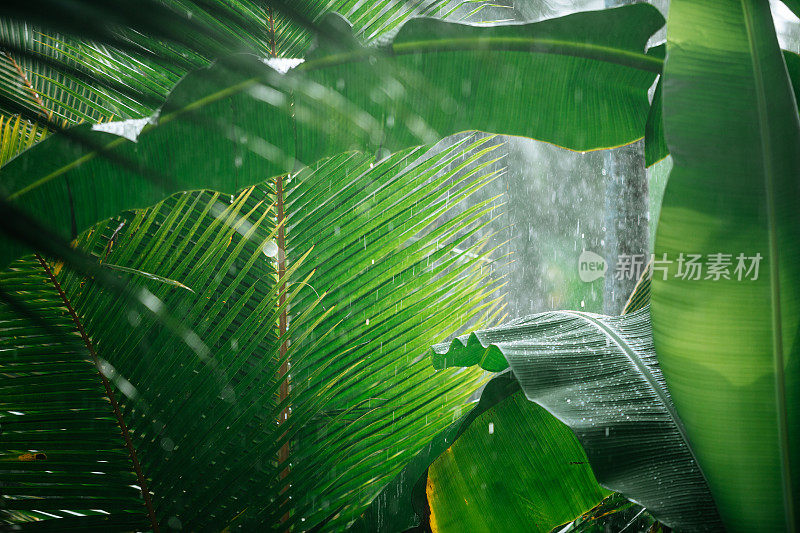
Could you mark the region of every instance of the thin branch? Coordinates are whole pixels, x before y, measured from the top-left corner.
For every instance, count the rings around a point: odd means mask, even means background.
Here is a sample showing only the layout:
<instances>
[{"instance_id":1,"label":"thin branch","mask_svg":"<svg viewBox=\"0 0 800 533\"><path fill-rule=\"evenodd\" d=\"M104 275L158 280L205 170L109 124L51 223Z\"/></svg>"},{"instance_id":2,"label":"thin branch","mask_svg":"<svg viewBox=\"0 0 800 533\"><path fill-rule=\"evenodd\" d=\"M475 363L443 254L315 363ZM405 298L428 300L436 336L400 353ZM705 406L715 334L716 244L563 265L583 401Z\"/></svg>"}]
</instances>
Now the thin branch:
<instances>
[{"instance_id":1,"label":"thin branch","mask_svg":"<svg viewBox=\"0 0 800 533\"><path fill-rule=\"evenodd\" d=\"M155 533L159 533L159 527L150 495L128 428L122 416L120 408L110 384L106 377L100 369L98 357L93 345L83 326L81 321L72 306L68 298L46 261L37 252L36 257L40 264L47 274L51 282L61 298L91 356L94 364L97 369L106 393L112 406L115 417L121 430L122 435L131 458L152 527Z\"/></svg>"},{"instance_id":2,"label":"thin branch","mask_svg":"<svg viewBox=\"0 0 800 533\"><path fill-rule=\"evenodd\" d=\"M271 54L273 58L277 57L276 48L276 38L275 33L273 11L271 6L268 9L269 20L270 38Z\"/></svg>"},{"instance_id":3,"label":"thin branch","mask_svg":"<svg viewBox=\"0 0 800 533\"><path fill-rule=\"evenodd\" d=\"M52 112L46 108L41 97L35 89L27 76L23 70L8 51L4 51L4 54L12 64L19 76L22 82L28 90L44 115L50 120L52 119Z\"/></svg>"},{"instance_id":4,"label":"thin branch","mask_svg":"<svg viewBox=\"0 0 800 533\"><path fill-rule=\"evenodd\" d=\"M279 306L284 306L286 295L286 287L284 279L286 271L284 216L283 177L279 175L275 178L276 194L276 218L278 223L277 244L278 248L277 269L277 274L281 284L279 288ZM285 307L279 316L279 325L280 357L283 361L288 350L286 337L288 317ZM289 382L288 378L289 364L286 359L279 369L279 378L281 382L279 388L279 403L283 402L289 397ZM277 57L273 10L268 7L271 56ZM288 440L280 449L278 455L279 464L283 463L289 465L290 448ZM287 421L289 412L288 406L280 412L278 423L282 424ZM289 473L289 466L280 471L280 479L285 479ZM281 517L281 524L288 522L290 517L288 512ZM289 488L284 486L281 492L285 492Z\"/></svg>"},{"instance_id":5,"label":"thin branch","mask_svg":"<svg viewBox=\"0 0 800 533\"><path fill-rule=\"evenodd\" d=\"M286 268L284 220L283 176L278 176L275 181L276 189L276 205L277 211L276 215L279 226L277 236L278 255L277 266L277 274L281 284L279 291L279 306L284 306L286 297L286 287L284 278L286 273ZM285 357L287 350L287 342L286 337L288 317L285 307L279 316L279 324L280 358L284 361L279 370L279 377L281 381L279 389L279 403L285 401L289 395L289 383L288 376L289 364ZM288 441L279 449L278 462L288 464L290 452L290 447ZM288 406L280 413L278 423L282 424L286 422L289 414ZM280 479L286 478L290 472L288 466L280 472ZM289 517L288 512L280 518L282 523L288 522ZM288 488L284 486L283 491Z\"/></svg>"}]
</instances>

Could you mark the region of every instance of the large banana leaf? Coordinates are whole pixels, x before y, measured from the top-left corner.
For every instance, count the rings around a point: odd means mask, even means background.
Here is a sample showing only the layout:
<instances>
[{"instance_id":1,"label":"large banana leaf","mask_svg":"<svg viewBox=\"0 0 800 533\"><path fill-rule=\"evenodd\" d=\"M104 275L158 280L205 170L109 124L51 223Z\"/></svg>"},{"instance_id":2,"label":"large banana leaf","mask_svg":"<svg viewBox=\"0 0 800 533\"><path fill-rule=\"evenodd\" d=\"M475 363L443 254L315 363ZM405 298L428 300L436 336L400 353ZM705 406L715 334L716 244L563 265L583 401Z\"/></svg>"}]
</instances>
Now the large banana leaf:
<instances>
[{"instance_id":1,"label":"large banana leaf","mask_svg":"<svg viewBox=\"0 0 800 533\"><path fill-rule=\"evenodd\" d=\"M506 359L528 398L542 406L573 430L583 446L599 483L642 505L663 523L683 530L698 531L720 530L721 525L711 494L675 409L655 358L649 318L649 308L616 318L571 311L548 312L517 320L503 326L473 333L434 348L434 366L441 367L478 365L496 370L500 358Z\"/></svg>"},{"instance_id":2,"label":"large banana leaf","mask_svg":"<svg viewBox=\"0 0 800 533\"><path fill-rule=\"evenodd\" d=\"M450 324L472 317L481 325L495 307L484 296L495 288L480 272L487 263L482 240L470 236L483 227L491 201L464 210L462 203L492 177L485 169L495 145L486 139L428 153L414 148L377 163L360 154L346 154L295 175L287 187L287 272L284 280L275 280L276 226L271 183L230 196L207 192L174 195L154 208L105 221L80 237L78 246L92 252L107 269L131 280L145 305L141 310L113 291L58 264L19 262L3 277L3 291L12 291L29 312L3 305L3 342L15 348L1 351L4 371L0 474L4 483L5 520L32 527L130 530L156 523L162 528L259 530L264 528L337 530L355 517L411 456L454 419L467 397L486 380L482 371L434 373L423 356L429 343L452 333ZM290 303L293 309L287 331L279 337L278 318ZM134 487L146 487L152 513ZM277 392L287 379L291 385L287 398ZM278 450L288 445L289 457L278 461ZM310 221L330 221L330 233ZM64 306L74 309L74 316L64 317ZM344 269L331 278L330 266ZM291 374L280 371L288 359Z\"/></svg>"},{"instance_id":3,"label":"large banana leaf","mask_svg":"<svg viewBox=\"0 0 800 533\"><path fill-rule=\"evenodd\" d=\"M611 10L581 13L530 24L476 27L419 18L408 22L384 48L365 48L356 44L343 48L324 43L302 66L283 75L253 59L238 56L187 76L173 92L153 125L146 125L136 142L80 127L70 130L70 136L55 135L8 163L2 170L3 193L14 203L65 237L121 210L151 204L170 192L203 187L228 192L352 148L383 152L434 140L461 130L478 129L532 137L583 151L629 143L643 135L648 106L647 93L660 63L642 52L647 39L662 23L661 15L650 5L635 5ZM0 260L4 265L24 249L18 243L6 243ZM196 147L203 146L203 157L197 158Z\"/></svg>"},{"instance_id":4,"label":"large banana leaf","mask_svg":"<svg viewBox=\"0 0 800 533\"><path fill-rule=\"evenodd\" d=\"M469 428L449 450L431 463L428 476L428 499L431 517L429 521L441 531L477 530L498 531L562 529L565 522L571 522L567 531L587 531L589 521L601 531L629 526L651 525L655 520L638 505L629 502L619 494L589 510L605 492L598 486L584 453L571 431L539 405L527 401L520 390L511 394L507 401L492 408ZM649 299L650 271L647 267L627 303L622 314L634 312L646 306ZM588 514L591 518L571 520L576 516ZM491 433L485 430L488 422ZM507 472L516 472L509 478Z\"/></svg>"},{"instance_id":5,"label":"large banana leaf","mask_svg":"<svg viewBox=\"0 0 800 533\"><path fill-rule=\"evenodd\" d=\"M426 496L427 472L430 464L450 447L470 426L479 417L520 390L518 382L508 371L492 378L480 392L480 399L468 407L469 411L432 439L373 500L361 516L351 525L350 530L356 532L372 531L379 532L395 532L411 530L415 528L430 528L429 520L430 510Z\"/></svg>"},{"instance_id":6,"label":"large banana leaf","mask_svg":"<svg viewBox=\"0 0 800 533\"><path fill-rule=\"evenodd\" d=\"M671 4L663 98L665 133L674 163L665 194L656 237L656 258L666 254L671 263L667 279L653 279L652 310L655 344L668 386L729 531L797 531L800 521L800 300L800 123L792 89L766 1L742 2L674 0ZM687 263L678 271L681 254L699 254L702 273L689 273ZM746 272L757 261L758 271Z\"/></svg>"},{"instance_id":7,"label":"large banana leaf","mask_svg":"<svg viewBox=\"0 0 800 533\"><path fill-rule=\"evenodd\" d=\"M597 484L582 447L568 427L548 413L544 408L527 400L522 394L512 394L507 399L475 419L468 429L429 467L427 479L427 495L430 508L430 524L433 531L524 531L547 533L556 526L571 520L593 506L609 493Z\"/></svg>"}]
</instances>

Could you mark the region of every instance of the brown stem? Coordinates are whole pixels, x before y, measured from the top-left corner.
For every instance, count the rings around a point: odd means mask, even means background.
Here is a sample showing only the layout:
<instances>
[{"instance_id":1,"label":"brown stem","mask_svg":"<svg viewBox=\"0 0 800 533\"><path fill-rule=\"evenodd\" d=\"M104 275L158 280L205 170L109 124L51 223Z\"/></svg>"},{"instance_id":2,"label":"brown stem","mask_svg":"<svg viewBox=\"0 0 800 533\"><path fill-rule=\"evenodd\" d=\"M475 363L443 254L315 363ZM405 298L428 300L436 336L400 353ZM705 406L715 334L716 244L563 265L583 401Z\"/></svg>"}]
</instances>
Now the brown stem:
<instances>
[{"instance_id":1,"label":"brown stem","mask_svg":"<svg viewBox=\"0 0 800 533\"><path fill-rule=\"evenodd\" d=\"M276 48L276 42L274 24L273 11L270 6L268 9L269 22L270 36L271 54L273 58L277 57Z\"/></svg>"},{"instance_id":2,"label":"brown stem","mask_svg":"<svg viewBox=\"0 0 800 533\"><path fill-rule=\"evenodd\" d=\"M279 290L279 306L284 306L286 297L285 292L286 288L284 278L286 269L284 217L283 176L278 176L275 181L276 189L276 217L279 225L277 235L278 256L277 265L277 271L278 279L281 284ZM287 350L287 343L285 336L287 329L287 313L285 307L279 318L280 359L284 361L279 369L279 379L282 380L279 387L279 403L284 401L289 397L288 361L284 360ZM290 455L289 443L287 442L280 447L278 459L280 463L287 463ZM288 407L283 409L279 416L279 424L283 424L288 418ZM288 466L280 472L280 479L286 478L289 472ZM282 518L282 523L287 521L289 517L287 512ZM284 487L284 491L288 488Z\"/></svg>"},{"instance_id":3,"label":"brown stem","mask_svg":"<svg viewBox=\"0 0 800 533\"><path fill-rule=\"evenodd\" d=\"M284 217L283 176L277 176L275 180L276 194L276 217L278 225L277 242L278 249L277 270L278 279L280 284L279 291L279 306L284 306L286 297L284 277L286 270ZM279 387L279 402L283 402L289 397L288 361L283 361L279 371L279 379L282 380ZM288 319L285 307L279 318L279 339L281 343L279 351L281 360L284 360L287 350L287 341L285 337ZM271 53L272 57L277 57L273 11L270 6L268 9ZM280 448L278 455L279 464L287 463L290 455L290 447L288 441ZM288 418L289 412L288 407L282 410L279 416L278 424L283 424ZM280 471L280 479L285 479L289 473L289 466ZM281 517L281 524L290 520L288 511ZM288 487L284 486L282 492L286 491Z\"/></svg>"},{"instance_id":4,"label":"brown stem","mask_svg":"<svg viewBox=\"0 0 800 533\"><path fill-rule=\"evenodd\" d=\"M46 261L37 253L36 257L40 264L47 274L51 282L61 298L91 356L94 364L97 369L106 393L112 406L113 411L132 461L148 514L154 532L158 533L159 527L146 481L141 468L129 431L121 413L120 407L115 398L114 393L106 377L100 369L98 357L93 345L71 303Z\"/></svg>"},{"instance_id":5,"label":"brown stem","mask_svg":"<svg viewBox=\"0 0 800 533\"><path fill-rule=\"evenodd\" d=\"M52 112L45 107L43 101L32 85L27 76L19 65L8 52L4 52L4 54L12 64L19 76L22 82L26 87L45 116L47 116L48 120L52 118Z\"/></svg>"}]
</instances>

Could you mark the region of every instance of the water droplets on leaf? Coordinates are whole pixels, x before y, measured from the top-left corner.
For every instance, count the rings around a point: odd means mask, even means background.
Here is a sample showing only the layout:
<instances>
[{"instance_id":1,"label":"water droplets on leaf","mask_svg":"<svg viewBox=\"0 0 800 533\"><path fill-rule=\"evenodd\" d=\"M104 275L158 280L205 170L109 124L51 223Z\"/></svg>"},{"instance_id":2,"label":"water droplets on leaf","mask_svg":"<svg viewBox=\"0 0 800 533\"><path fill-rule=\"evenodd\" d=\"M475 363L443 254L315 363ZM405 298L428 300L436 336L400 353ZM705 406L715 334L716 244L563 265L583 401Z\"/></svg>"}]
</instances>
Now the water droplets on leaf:
<instances>
[{"instance_id":1,"label":"water droplets on leaf","mask_svg":"<svg viewBox=\"0 0 800 533\"><path fill-rule=\"evenodd\" d=\"M262 251L264 255L268 257L277 258L279 249L277 245L274 241L270 240L265 243L262 247Z\"/></svg>"}]
</instances>

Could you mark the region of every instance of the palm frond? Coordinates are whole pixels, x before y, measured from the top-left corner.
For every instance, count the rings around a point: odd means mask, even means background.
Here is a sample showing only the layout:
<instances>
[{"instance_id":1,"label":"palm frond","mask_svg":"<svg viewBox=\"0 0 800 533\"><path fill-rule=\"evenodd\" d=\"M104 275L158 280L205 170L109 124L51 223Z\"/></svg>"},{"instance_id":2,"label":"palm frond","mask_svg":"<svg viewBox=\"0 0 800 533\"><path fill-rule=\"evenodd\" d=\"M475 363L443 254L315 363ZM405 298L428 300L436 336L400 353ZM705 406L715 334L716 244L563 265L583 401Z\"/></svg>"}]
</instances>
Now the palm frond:
<instances>
[{"instance_id":1,"label":"palm frond","mask_svg":"<svg viewBox=\"0 0 800 533\"><path fill-rule=\"evenodd\" d=\"M13 422L0 437L6 519L29 528L47 524L101 530L166 526L199 529L339 528L355 518L398 469L456 416L466 400L486 380L483 370L434 372L425 356L427 346L454 333L448 324L460 319L486 325L498 306L484 297L497 285L478 274L487 264L474 258L489 253L483 240L470 237L485 223L492 201L464 208L464 202L494 175L486 170L497 144L484 139L434 151L411 149L376 163L369 157L351 152L293 175L287 190L287 220L275 219L275 191L269 182L231 196L208 192L177 194L148 210L124 213L85 232L76 243L129 283L149 312L145 314L95 279L79 275L62 265L20 260L2 281L28 306L59 327L42 333L7 303L2 308L4 341L18 349L0 351L5 375L3 416ZM286 274L279 280L274 259L279 225L287 224ZM152 501L152 520L137 490L145 484ZM291 304L290 321L282 335L277 320ZM91 456L103 449L116 460L111 466ZM164 325L165 312L180 319L177 328ZM101 384L106 380L116 400L110 406ZM64 313L65 305L76 311L73 324ZM286 398L278 392L287 379L291 387ZM129 436L136 460L120 434ZM291 451L287 459L278 455L284 445ZM431 316L443 317L432 327Z\"/></svg>"},{"instance_id":2,"label":"palm frond","mask_svg":"<svg viewBox=\"0 0 800 533\"><path fill-rule=\"evenodd\" d=\"M27 121L18 116L5 118L0 115L0 167L9 160L19 153L32 146L46 136L47 131L38 125Z\"/></svg>"},{"instance_id":3,"label":"palm frond","mask_svg":"<svg viewBox=\"0 0 800 533\"><path fill-rule=\"evenodd\" d=\"M424 355L428 340L452 336L460 319L472 323L491 323L500 308L489 296L498 284L491 280L486 239L473 237L488 222L490 212L498 207L495 199L464 205L473 194L497 175L486 170L496 159L497 140L485 139L467 139L412 166L420 150L403 151L375 165L369 157L350 154L292 176L287 195L287 259L314 250L297 272L301 276L315 272L296 299L294 310L324 294L309 319L320 319L321 331L332 331L328 339L292 366L291 374L301 386L294 395L302 401L333 387L336 393L300 436L294 456L297 467L293 485L297 503L297 514L312 523L323 519L327 509L320 502L340 502L344 506L331 523L331 527L353 520L381 489L430 438L453 421L466 399L485 381L484 372L435 373ZM466 155L466 162L453 163ZM307 340L315 342L315 332Z\"/></svg>"},{"instance_id":4,"label":"palm frond","mask_svg":"<svg viewBox=\"0 0 800 533\"><path fill-rule=\"evenodd\" d=\"M0 473L2 477L4 521L21 524L57 518L65 524L79 522L82 526L122 530L138 529L146 525L144 507L136 478L95 366L74 322L65 311L63 301L38 261L31 257L17 262L12 269L1 274L3 287L13 286L15 295L34 308L40 319L34 323L7 305L0 306L0 320L6 333L1 337L3 378L1 415L3 428Z\"/></svg>"}]
</instances>

